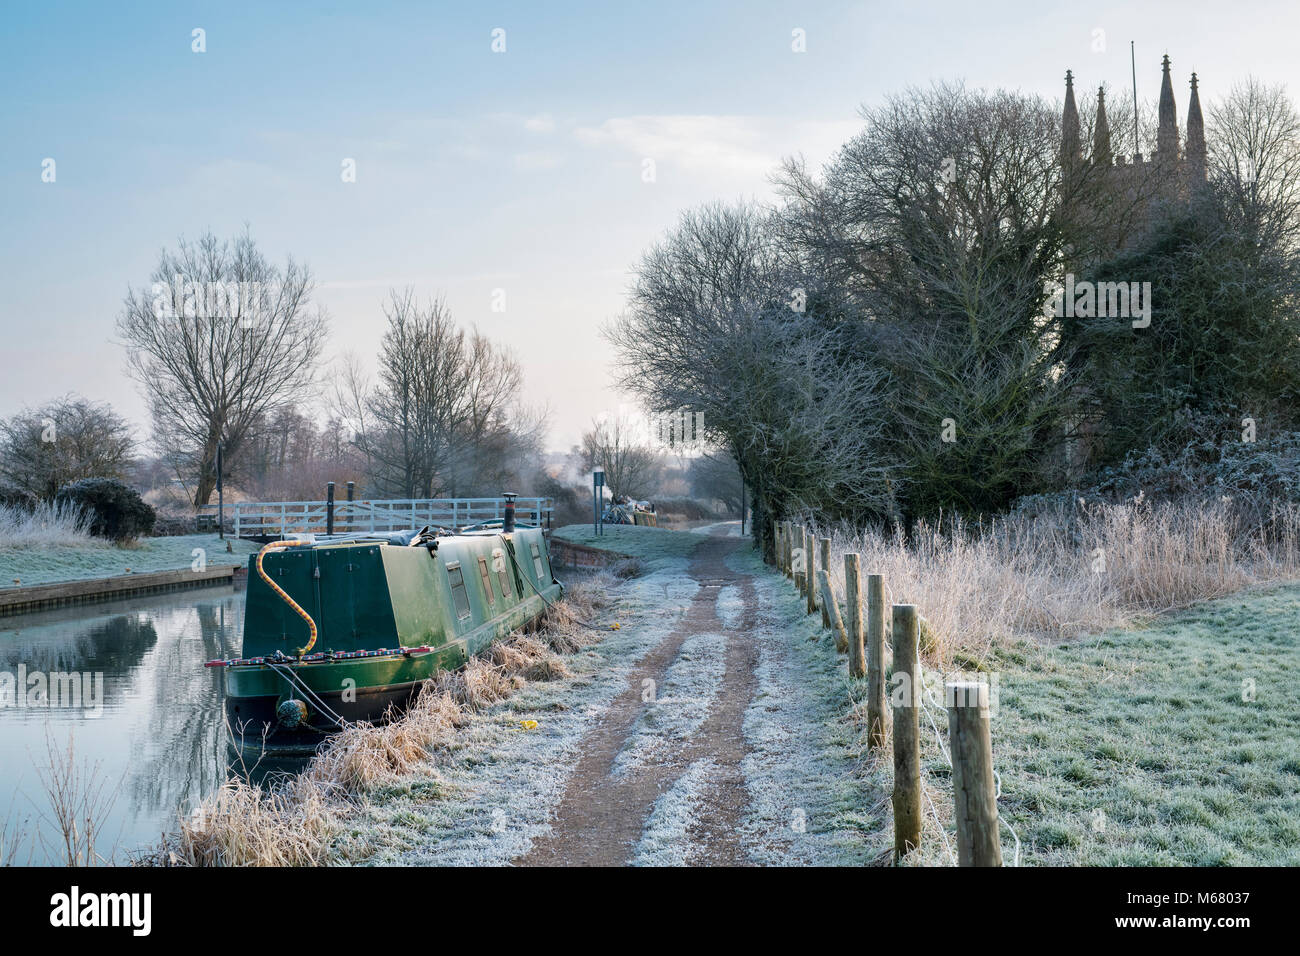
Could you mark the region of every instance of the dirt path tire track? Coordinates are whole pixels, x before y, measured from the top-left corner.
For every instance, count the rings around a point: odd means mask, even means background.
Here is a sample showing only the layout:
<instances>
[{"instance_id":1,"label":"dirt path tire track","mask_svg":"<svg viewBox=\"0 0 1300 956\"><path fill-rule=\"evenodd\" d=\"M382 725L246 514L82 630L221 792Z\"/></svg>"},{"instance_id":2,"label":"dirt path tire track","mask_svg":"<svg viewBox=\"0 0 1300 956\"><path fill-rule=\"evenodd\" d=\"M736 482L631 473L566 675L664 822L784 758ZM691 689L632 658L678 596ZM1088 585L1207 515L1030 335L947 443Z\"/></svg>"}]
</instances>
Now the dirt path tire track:
<instances>
[{"instance_id":1,"label":"dirt path tire track","mask_svg":"<svg viewBox=\"0 0 1300 956\"><path fill-rule=\"evenodd\" d=\"M628 862L655 801L697 760L709 758L716 767L690 831L694 847L700 851L693 864L748 865L739 829L748 800L742 764L748 752L742 729L745 712L754 696L758 650L747 634L754 625L755 593L751 575L732 571L725 562L726 555L749 542L745 539L713 535L703 539L691 558L687 571L700 586L681 624L648 653L628 676L628 687L611 702L599 725L589 734L555 815L551 833L534 841L530 851L513 861L519 865L622 865ZM648 678L661 685L687 637L708 633L726 634L725 673L705 719L691 738L669 755L616 777L612 773L613 762L649 705L642 701L642 682ZM719 590L729 584L738 587L745 611L739 627L726 628L716 612Z\"/></svg>"}]
</instances>

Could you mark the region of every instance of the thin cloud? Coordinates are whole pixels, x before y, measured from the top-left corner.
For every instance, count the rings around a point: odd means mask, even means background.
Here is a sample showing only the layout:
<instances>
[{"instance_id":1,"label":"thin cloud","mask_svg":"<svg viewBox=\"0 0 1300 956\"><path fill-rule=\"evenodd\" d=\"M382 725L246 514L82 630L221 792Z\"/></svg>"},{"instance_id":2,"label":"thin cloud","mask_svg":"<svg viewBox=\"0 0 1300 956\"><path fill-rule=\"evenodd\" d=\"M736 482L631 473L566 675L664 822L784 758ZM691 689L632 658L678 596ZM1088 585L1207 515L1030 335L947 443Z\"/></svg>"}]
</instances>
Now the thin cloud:
<instances>
[{"instance_id":1,"label":"thin cloud","mask_svg":"<svg viewBox=\"0 0 1300 956\"><path fill-rule=\"evenodd\" d=\"M588 147L612 149L692 171L765 178L779 165L783 156L798 151L814 157L826 158L861 128L858 120L794 120L778 117L726 115L641 115L610 118L595 126L578 126L574 131L575 140Z\"/></svg>"}]
</instances>

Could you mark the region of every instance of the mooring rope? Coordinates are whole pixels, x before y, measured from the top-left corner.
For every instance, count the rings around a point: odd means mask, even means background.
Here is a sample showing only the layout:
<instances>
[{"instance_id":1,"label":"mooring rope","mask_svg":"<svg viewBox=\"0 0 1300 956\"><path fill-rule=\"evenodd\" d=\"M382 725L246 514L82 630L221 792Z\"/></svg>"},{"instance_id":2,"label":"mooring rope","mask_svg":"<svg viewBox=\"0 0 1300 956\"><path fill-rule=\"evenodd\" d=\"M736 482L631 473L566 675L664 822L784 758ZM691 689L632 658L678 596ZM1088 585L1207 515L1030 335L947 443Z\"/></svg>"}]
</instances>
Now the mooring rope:
<instances>
[{"instance_id":1,"label":"mooring rope","mask_svg":"<svg viewBox=\"0 0 1300 956\"><path fill-rule=\"evenodd\" d=\"M333 719L336 726L341 727L347 722L336 712L325 703L323 699L319 696L285 665L268 659L265 663L290 684L291 689L296 687L304 696L309 698L322 711Z\"/></svg>"}]
</instances>

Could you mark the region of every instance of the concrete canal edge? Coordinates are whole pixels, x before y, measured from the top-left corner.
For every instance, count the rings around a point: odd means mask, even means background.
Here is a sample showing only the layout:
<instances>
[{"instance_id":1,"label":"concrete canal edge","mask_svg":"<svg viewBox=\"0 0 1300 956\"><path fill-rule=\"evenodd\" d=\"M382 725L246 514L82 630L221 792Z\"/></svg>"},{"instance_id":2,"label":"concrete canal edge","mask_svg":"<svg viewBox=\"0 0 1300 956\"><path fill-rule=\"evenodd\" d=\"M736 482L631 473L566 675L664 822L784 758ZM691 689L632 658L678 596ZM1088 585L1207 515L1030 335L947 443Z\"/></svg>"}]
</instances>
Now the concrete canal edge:
<instances>
[{"instance_id":1,"label":"concrete canal edge","mask_svg":"<svg viewBox=\"0 0 1300 956\"><path fill-rule=\"evenodd\" d=\"M588 570L598 570L631 559L630 555L591 547L571 542L551 534L549 538L549 547L552 565L556 567L561 567Z\"/></svg>"},{"instance_id":2,"label":"concrete canal edge","mask_svg":"<svg viewBox=\"0 0 1300 956\"><path fill-rule=\"evenodd\" d=\"M242 566L224 565L197 571L190 569L118 575L109 577L68 581L0 590L0 617L54 608L99 602L120 598L188 589L232 584L236 573Z\"/></svg>"}]
</instances>

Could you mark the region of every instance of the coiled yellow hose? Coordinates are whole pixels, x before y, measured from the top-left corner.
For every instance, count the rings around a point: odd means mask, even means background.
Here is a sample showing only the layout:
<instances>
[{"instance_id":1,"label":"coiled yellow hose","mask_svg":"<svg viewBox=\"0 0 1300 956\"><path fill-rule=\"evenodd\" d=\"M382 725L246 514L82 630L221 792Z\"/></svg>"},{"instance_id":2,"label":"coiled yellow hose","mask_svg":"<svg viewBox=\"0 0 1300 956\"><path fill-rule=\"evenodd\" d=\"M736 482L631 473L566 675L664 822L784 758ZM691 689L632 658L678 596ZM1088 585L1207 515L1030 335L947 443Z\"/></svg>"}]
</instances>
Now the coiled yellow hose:
<instances>
[{"instance_id":1,"label":"coiled yellow hose","mask_svg":"<svg viewBox=\"0 0 1300 956\"><path fill-rule=\"evenodd\" d=\"M263 558L266 553L272 550L292 547L310 543L301 541L277 541L266 544L258 553L256 561L256 569L259 575L269 586L276 593L308 624L310 631L310 639L305 646L296 650L295 655L301 657L310 651L317 639L317 627L312 617L277 584L266 573L263 568Z\"/></svg>"}]
</instances>

